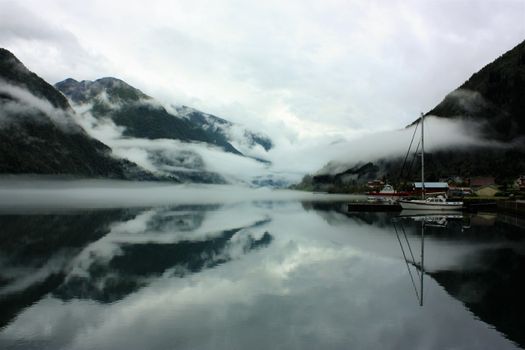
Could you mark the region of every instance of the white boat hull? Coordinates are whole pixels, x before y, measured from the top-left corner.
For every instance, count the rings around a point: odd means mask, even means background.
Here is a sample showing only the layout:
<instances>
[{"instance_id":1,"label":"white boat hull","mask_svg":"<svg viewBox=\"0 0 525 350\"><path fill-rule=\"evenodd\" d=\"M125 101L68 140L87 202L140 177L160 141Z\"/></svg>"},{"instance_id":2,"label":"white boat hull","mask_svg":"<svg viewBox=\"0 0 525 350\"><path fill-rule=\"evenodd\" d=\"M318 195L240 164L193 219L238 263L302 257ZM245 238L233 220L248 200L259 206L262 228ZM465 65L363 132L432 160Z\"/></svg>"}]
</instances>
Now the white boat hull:
<instances>
[{"instance_id":1,"label":"white boat hull","mask_svg":"<svg viewBox=\"0 0 525 350\"><path fill-rule=\"evenodd\" d=\"M415 210L461 210L463 206L463 202L445 202L441 203L435 202L434 203L423 200L400 200L399 203L402 209Z\"/></svg>"}]
</instances>

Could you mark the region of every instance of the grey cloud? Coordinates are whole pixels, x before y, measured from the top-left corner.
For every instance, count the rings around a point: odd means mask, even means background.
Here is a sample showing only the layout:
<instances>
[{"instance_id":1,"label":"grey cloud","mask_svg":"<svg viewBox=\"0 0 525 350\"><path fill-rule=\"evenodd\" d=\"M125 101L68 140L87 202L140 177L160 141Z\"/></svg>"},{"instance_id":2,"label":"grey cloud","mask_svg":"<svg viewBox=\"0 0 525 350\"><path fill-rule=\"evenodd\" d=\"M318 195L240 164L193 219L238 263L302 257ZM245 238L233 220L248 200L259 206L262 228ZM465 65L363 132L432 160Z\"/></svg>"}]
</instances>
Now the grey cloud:
<instances>
[{"instance_id":1,"label":"grey cloud","mask_svg":"<svg viewBox=\"0 0 525 350\"><path fill-rule=\"evenodd\" d=\"M360 138L346 142L341 142L331 145L325 150L325 154L330 154L331 161L318 171L319 174L332 173L338 173L363 162L375 161L384 158L399 157L406 153L415 127L412 127L400 130L369 134ZM509 145L486 139L480 136L480 130L482 125L474 121L458 119L446 119L428 115L425 119L425 150L432 151L447 149L463 149L484 146L495 148L509 147ZM469 92L459 92L463 95L472 96Z\"/></svg>"},{"instance_id":2,"label":"grey cloud","mask_svg":"<svg viewBox=\"0 0 525 350\"><path fill-rule=\"evenodd\" d=\"M45 16L45 9L39 8L40 3L33 6L28 3L23 4L19 2L1 0L0 5L0 46L10 50L32 70L52 83L56 81L63 80L65 76L77 75L83 76L91 74L104 74L108 62L103 56L85 48L78 38L74 34L56 21Z\"/></svg>"},{"instance_id":3,"label":"grey cloud","mask_svg":"<svg viewBox=\"0 0 525 350\"><path fill-rule=\"evenodd\" d=\"M53 82L69 76L95 78L104 75L119 76L167 104L186 104L272 135L276 146L269 156L272 160L283 157L281 171L288 162L287 171L302 173L315 170L315 165L325 163L331 151L323 145L339 139L352 140L373 132L395 129L410 123L422 112L428 111L476 71L525 38L523 19L525 3L513 0L477 2L465 0L441 2L401 1L292 1L246 2L226 1L219 3L152 0L149 6L130 5L125 1L59 3L51 1L44 7L40 1L27 1L13 10L14 16L24 18L26 8L38 14L45 36L56 38L39 47L40 34L30 24L5 23L23 38L35 37L34 41L22 39L10 44L29 66ZM52 42L56 54L44 50ZM7 11L15 6L3 1L2 5ZM56 31L70 32L74 38ZM57 60L57 65L42 63ZM319 145L329 153L321 153ZM98 59L102 53L107 60Z\"/></svg>"}]
</instances>

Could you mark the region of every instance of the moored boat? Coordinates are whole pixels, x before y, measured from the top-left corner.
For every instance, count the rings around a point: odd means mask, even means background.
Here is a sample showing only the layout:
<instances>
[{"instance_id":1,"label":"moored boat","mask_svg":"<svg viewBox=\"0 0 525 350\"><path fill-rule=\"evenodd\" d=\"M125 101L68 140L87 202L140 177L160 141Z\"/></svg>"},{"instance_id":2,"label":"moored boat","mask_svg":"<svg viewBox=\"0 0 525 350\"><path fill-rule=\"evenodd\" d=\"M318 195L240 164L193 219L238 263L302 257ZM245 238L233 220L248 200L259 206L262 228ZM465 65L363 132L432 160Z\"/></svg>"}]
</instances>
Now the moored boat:
<instances>
[{"instance_id":1,"label":"moored boat","mask_svg":"<svg viewBox=\"0 0 525 350\"><path fill-rule=\"evenodd\" d=\"M404 209L419 210L461 210L463 207L463 201L448 202L445 196L441 195L434 197L425 198L424 154L424 114L421 114L421 162L421 199L414 199L408 200L402 199L398 200L399 205Z\"/></svg>"},{"instance_id":2,"label":"moored boat","mask_svg":"<svg viewBox=\"0 0 525 350\"><path fill-rule=\"evenodd\" d=\"M448 202L444 196L437 196L424 199L414 200L404 200L402 199L398 200L399 205L404 209L415 210L461 210L463 207L463 202L460 201Z\"/></svg>"}]
</instances>

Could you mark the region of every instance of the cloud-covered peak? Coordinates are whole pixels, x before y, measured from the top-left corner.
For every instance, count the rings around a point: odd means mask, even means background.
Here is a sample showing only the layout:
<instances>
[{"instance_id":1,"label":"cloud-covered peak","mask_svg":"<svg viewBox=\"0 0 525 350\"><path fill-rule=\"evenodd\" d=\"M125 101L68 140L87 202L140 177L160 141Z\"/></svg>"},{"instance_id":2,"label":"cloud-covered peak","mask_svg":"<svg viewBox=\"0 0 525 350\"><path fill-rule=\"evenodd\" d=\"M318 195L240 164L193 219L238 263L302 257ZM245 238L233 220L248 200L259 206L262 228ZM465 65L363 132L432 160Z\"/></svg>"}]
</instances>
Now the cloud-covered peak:
<instances>
[{"instance_id":1,"label":"cloud-covered peak","mask_svg":"<svg viewBox=\"0 0 525 350\"><path fill-rule=\"evenodd\" d=\"M57 91L49 84L41 78L27 69L25 65L13 54L8 50L0 48L0 77L6 84L15 85L28 90L32 94L39 98L43 99L49 102L54 108L58 108L64 110L70 110L71 108L66 98Z\"/></svg>"},{"instance_id":2,"label":"cloud-covered peak","mask_svg":"<svg viewBox=\"0 0 525 350\"><path fill-rule=\"evenodd\" d=\"M79 81L69 78L54 85L74 102L78 104L90 102L95 99L102 100L107 100L107 102L115 104L115 103L134 102L152 100L152 98L141 91L133 87L122 80L112 77L104 77L94 81L86 80Z\"/></svg>"},{"instance_id":3,"label":"cloud-covered peak","mask_svg":"<svg viewBox=\"0 0 525 350\"><path fill-rule=\"evenodd\" d=\"M264 158L266 152L270 151L275 146L271 138L263 133L251 130L238 123L234 123L211 114L205 113L194 108L183 105L179 106L171 105L175 115L186 119L206 130L223 136L238 149L244 154L252 156L256 158Z\"/></svg>"},{"instance_id":4,"label":"cloud-covered peak","mask_svg":"<svg viewBox=\"0 0 525 350\"><path fill-rule=\"evenodd\" d=\"M114 158L109 147L89 135L76 122L76 115L65 97L52 86L26 68L16 57L6 50L0 50L0 174L66 174L72 176L103 177L138 180L142 177L152 180L154 176L128 161Z\"/></svg>"}]
</instances>

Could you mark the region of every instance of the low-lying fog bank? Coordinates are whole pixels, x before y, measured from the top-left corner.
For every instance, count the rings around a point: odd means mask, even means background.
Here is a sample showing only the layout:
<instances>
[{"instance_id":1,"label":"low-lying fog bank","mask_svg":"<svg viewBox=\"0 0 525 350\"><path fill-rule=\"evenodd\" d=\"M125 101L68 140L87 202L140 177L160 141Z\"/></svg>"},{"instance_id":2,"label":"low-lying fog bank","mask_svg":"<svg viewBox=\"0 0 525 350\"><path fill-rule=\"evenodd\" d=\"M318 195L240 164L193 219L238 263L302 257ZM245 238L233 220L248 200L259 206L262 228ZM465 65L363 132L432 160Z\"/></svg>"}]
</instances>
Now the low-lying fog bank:
<instances>
[{"instance_id":1,"label":"low-lying fog bank","mask_svg":"<svg viewBox=\"0 0 525 350\"><path fill-rule=\"evenodd\" d=\"M255 201L333 201L354 199L356 195L338 195L287 190L275 190L267 188L252 188L240 186L226 185L176 184L157 182L136 182L112 180L90 179L70 179L47 177L8 177L0 179L0 209L29 208L103 208L160 206L174 204L200 204L229 203Z\"/></svg>"}]
</instances>

